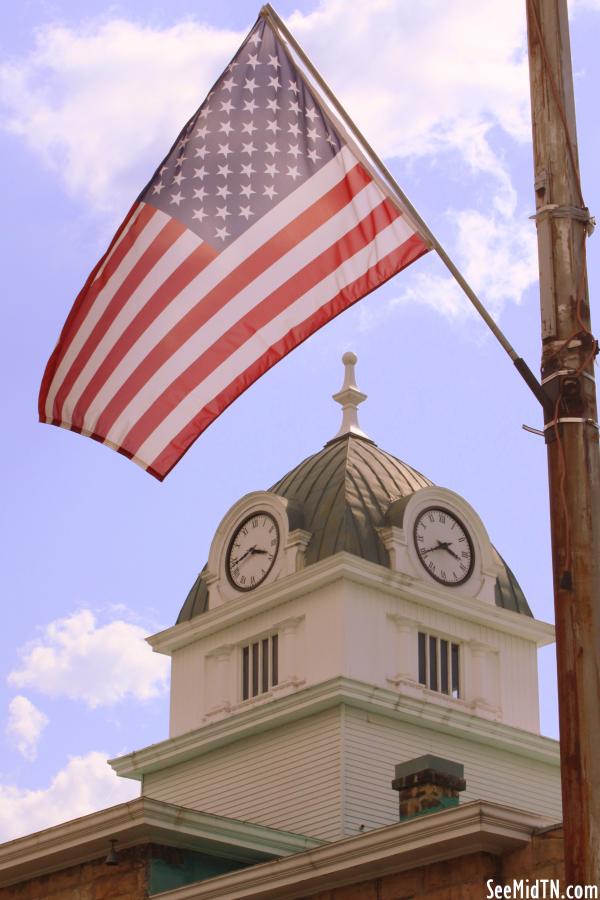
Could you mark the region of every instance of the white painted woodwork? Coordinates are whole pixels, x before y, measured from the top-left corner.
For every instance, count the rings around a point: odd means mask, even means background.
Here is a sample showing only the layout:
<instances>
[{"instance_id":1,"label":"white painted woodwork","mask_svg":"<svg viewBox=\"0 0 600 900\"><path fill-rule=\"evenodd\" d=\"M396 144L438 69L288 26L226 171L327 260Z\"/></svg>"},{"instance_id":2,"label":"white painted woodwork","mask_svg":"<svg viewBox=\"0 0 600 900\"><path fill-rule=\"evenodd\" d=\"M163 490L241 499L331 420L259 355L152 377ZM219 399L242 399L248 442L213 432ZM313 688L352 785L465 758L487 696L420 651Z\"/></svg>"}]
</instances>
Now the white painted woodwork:
<instances>
[{"instance_id":1,"label":"white painted woodwork","mask_svg":"<svg viewBox=\"0 0 600 900\"><path fill-rule=\"evenodd\" d=\"M221 522L212 540L207 563L207 570L204 577L209 589L209 608L213 609L240 596L240 591L227 579L227 551L236 528L246 519L255 513L266 512L276 521L279 533L279 552L264 583L272 583L303 568L305 550L311 535L300 528L290 528L291 503L287 498L281 497L271 492L257 491L248 494L233 505Z\"/></svg>"},{"instance_id":2,"label":"white painted woodwork","mask_svg":"<svg viewBox=\"0 0 600 900\"><path fill-rule=\"evenodd\" d=\"M278 696L340 676L388 688L437 705L455 706L480 716L538 733L537 644L547 642L548 628L525 617L445 589L418 581L391 583L383 568L343 553L340 567L314 586L307 581L304 592L286 592L293 579L283 579L268 588L261 588L228 607L225 603L196 620L175 627L182 643L172 651L171 737L182 734L223 716L272 700ZM417 637L419 630L460 645L461 697L456 700L418 684ZM244 702L241 696L241 647L274 633L279 633L279 661L280 683L275 690ZM490 612L485 625L476 614L484 609ZM269 589L272 593L266 608L260 602ZM189 643L185 642L185 630L194 631ZM231 620L227 619L228 610L237 612ZM441 594L444 598L443 609L437 601ZM304 569L295 580L310 572ZM364 577L356 578L357 569Z\"/></svg>"},{"instance_id":3,"label":"white painted woodwork","mask_svg":"<svg viewBox=\"0 0 600 900\"><path fill-rule=\"evenodd\" d=\"M328 840L337 839L398 821L398 794L390 787L396 764L430 752L464 764L467 787L460 801L483 800L498 802L543 815L557 822L561 819L560 787L557 761L552 764L474 740L468 733L457 735L341 703L331 709L245 737L181 763L145 775L142 792L149 797L211 813L235 817Z\"/></svg>"},{"instance_id":4,"label":"white painted woodwork","mask_svg":"<svg viewBox=\"0 0 600 900\"><path fill-rule=\"evenodd\" d=\"M396 764L429 753L462 763L465 769L466 790L460 795L460 802L483 799L538 813L558 822L562 819L560 788L557 766L519 756L496 747L482 745L467 738L428 729L406 722L398 723L388 717L345 706L342 726L344 757L344 827L346 835L356 834L362 825L369 830L398 820L398 793L390 788Z\"/></svg>"},{"instance_id":5,"label":"white painted woodwork","mask_svg":"<svg viewBox=\"0 0 600 900\"><path fill-rule=\"evenodd\" d=\"M390 555L390 564L393 570L405 573L422 580L428 577L419 558L413 535L416 523L424 510L431 506L439 506L446 509L461 521L467 528L473 542L474 554L473 570L468 580L459 587L464 596L477 597L483 602L495 604L495 588L496 580L502 569L501 562L491 543L483 522L472 507L464 499L454 492L437 486L431 486L417 491L392 503L389 513L393 525L379 529L380 536ZM455 587L449 586L446 590L453 591Z\"/></svg>"},{"instance_id":6,"label":"white painted woodwork","mask_svg":"<svg viewBox=\"0 0 600 900\"><path fill-rule=\"evenodd\" d=\"M143 778L144 795L191 808L330 840L395 822L398 818L398 797L391 787L395 765L429 752L464 764L467 789L462 799L498 802L561 820L559 770L555 744L539 736L537 648L553 640L552 627L494 605L494 584L500 565L480 518L464 500L451 492L431 486L397 503L391 525L380 532L390 554L391 569L343 552L304 568L304 550L311 536L298 527L298 511L284 499L264 492L247 495L227 513L212 542L208 563L209 611L149 639L155 650L172 655L170 741L113 762L118 773ZM455 589L435 582L423 569L411 544L413 524L422 509L437 503L451 509L469 529L474 543L476 563L472 578ZM281 541L281 557L258 589L240 595L226 579L225 558L231 535L243 517L261 508L277 518ZM460 697L453 698L418 684L418 632L460 645ZM277 633L279 649L279 684L254 698L242 700L242 648Z\"/></svg>"},{"instance_id":7,"label":"white painted woodwork","mask_svg":"<svg viewBox=\"0 0 600 900\"><path fill-rule=\"evenodd\" d=\"M188 807L329 840L338 839L342 833L342 808L341 804L342 764L340 717L337 708L305 718L300 721L249 737L170 768L146 775L143 782L143 795Z\"/></svg>"}]
</instances>

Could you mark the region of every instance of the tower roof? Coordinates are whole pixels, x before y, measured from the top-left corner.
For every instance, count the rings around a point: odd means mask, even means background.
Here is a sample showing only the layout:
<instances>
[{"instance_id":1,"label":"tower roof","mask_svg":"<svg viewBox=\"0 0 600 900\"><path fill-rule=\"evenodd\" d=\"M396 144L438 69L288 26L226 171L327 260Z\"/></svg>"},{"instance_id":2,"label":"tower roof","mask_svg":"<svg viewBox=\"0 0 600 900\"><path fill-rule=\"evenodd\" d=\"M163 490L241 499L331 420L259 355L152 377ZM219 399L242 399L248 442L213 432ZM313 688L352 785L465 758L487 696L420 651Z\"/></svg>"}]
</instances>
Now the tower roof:
<instances>
[{"instance_id":1,"label":"tower roof","mask_svg":"<svg viewBox=\"0 0 600 900\"><path fill-rule=\"evenodd\" d=\"M303 526L311 535L305 556L305 565L310 565L343 551L383 566L389 566L389 556L378 531L388 523L386 516L392 503L434 483L413 468L380 448L363 432L358 422L358 405L367 398L357 387L354 369L357 359L355 353L347 352L342 358L345 370L342 388L332 398L342 406L342 424L337 434L322 450L302 461L268 490L293 502L295 507L301 510ZM502 569L496 583L495 596L496 605L515 612L533 616L524 595L510 568L493 548ZM208 609L208 592L203 569L193 586L180 612L177 622L188 621Z\"/></svg>"},{"instance_id":2,"label":"tower roof","mask_svg":"<svg viewBox=\"0 0 600 900\"><path fill-rule=\"evenodd\" d=\"M388 554L376 530L387 523L385 517L391 502L433 483L411 467L382 450L369 440L348 433L331 441L320 451L299 464L274 485L270 490L301 505L304 516L304 528L313 535L306 551L305 564L311 564L342 551L352 553L372 562L388 566Z\"/></svg>"}]
</instances>

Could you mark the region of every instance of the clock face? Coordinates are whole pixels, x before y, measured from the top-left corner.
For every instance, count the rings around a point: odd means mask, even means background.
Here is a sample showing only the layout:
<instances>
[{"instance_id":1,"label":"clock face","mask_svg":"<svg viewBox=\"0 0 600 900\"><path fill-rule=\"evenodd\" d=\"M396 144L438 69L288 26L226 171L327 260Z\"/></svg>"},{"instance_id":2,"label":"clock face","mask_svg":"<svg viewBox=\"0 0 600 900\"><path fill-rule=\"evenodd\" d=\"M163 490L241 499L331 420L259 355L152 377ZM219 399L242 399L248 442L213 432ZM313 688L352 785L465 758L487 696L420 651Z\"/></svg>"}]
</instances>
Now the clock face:
<instances>
[{"instance_id":1,"label":"clock face","mask_svg":"<svg viewBox=\"0 0 600 900\"><path fill-rule=\"evenodd\" d=\"M279 531L276 520L268 513L260 511L251 514L238 526L231 539L226 556L226 570L229 581L237 590L246 591L254 589L264 581L274 564L279 548Z\"/></svg>"},{"instance_id":2,"label":"clock face","mask_svg":"<svg viewBox=\"0 0 600 900\"><path fill-rule=\"evenodd\" d=\"M473 544L465 527L453 514L442 508L432 506L422 511L416 520L414 528L414 540L418 556L423 566L435 580L445 585L459 585L465 582L472 573L474 562Z\"/></svg>"}]
</instances>

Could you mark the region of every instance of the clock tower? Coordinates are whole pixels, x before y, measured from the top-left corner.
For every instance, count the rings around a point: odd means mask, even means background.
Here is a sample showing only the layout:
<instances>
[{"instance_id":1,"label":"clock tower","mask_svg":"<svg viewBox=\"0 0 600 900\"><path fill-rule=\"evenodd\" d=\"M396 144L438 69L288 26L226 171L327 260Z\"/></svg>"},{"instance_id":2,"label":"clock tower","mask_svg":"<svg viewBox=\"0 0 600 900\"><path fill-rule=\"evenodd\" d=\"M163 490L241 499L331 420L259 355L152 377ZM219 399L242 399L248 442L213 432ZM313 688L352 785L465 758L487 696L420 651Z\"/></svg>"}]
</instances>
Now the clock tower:
<instances>
[{"instance_id":1,"label":"clock tower","mask_svg":"<svg viewBox=\"0 0 600 900\"><path fill-rule=\"evenodd\" d=\"M553 626L535 620L514 575L490 541L486 528L474 509L454 491L432 484L425 476L376 445L359 427L357 409L366 396L355 386L355 354L346 353L344 385L334 398L343 408L341 429L320 451L300 463L270 488L245 495L225 514L213 538L206 563L182 607L176 625L149 639L155 651L172 656L170 739L112 761L118 774L141 780L143 796L331 841L398 820L398 798L391 785L396 765L430 753L464 765L466 800L487 800L529 810L557 821L561 818L558 744L539 734L537 647L553 642Z\"/></svg>"}]
</instances>

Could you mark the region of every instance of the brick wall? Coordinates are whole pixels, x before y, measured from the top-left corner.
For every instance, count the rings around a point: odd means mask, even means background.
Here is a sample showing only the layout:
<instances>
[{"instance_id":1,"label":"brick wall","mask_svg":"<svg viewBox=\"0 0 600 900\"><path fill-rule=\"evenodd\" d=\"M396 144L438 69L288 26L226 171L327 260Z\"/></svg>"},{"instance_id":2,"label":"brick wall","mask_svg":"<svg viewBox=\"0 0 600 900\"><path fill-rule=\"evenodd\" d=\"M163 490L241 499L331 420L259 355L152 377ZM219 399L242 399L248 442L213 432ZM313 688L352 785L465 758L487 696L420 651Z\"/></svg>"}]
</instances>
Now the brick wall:
<instances>
[{"instance_id":1,"label":"brick wall","mask_svg":"<svg viewBox=\"0 0 600 900\"><path fill-rule=\"evenodd\" d=\"M558 878L564 884L563 835L561 827L539 832L528 845L499 857L480 852L347 886L307 895L301 900L481 900L487 896L487 879L493 879L495 884L511 882L513 878ZM144 845L119 852L119 866L107 867L102 859L86 863L41 877L27 880L10 887L0 888L0 900L146 900L148 894L150 861L157 858L174 865L182 864L185 854L178 850L154 845Z\"/></svg>"},{"instance_id":2,"label":"brick wall","mask_svg":"<svg viewBox=\"0 0 600 900\"><path fill-rule=\"evenodd\" d=\"M489 854L477 853L399 873L384 876L371 881L326 891L302 900L419 900L424 897L428 900L482 900L486 893L485 882L488 878L498 879L500 865L498 860Z\"/></svg>"},{"instance_id":3,"label":"brick wall","mask_svg":"<svg viewBox=\"0 0 600 900\"><path fill-rule=\"evenodd\" d=\"M338 888L306 896L301 900L482 900L488 895L487 880L492 878L495 884L502 884L516 879L529 878L530 882L537 878L559 878L564 885L564 856L563 833L561 828L551 828L537 834L527 846L499 857L484 853L477 853L395 874L388 875L355 885Z\"/></svg>"},{"instance_id":4,"label":"brick wall","mask_svg":"<svg viewBox=\"0 0 600 900\"><path fill-rule=\"evenodd\" d=\"M147 881L148 863L152 850L151 845L143 845L118 852L119 864L115 866L107 866L104 862L104 858L85 863L33 879L26 880L12 886L0 888L0 900L144 900L147 896Z\"/></svg>"},{"instance_id":5,"label":"brick wall","mask_svg":"<svg viewBox=\"0 0 600 900\"><path fill-rule=\"evenodd\" d=\"M562 827L555 827L540 832L534 836L530 844L505 856L502 861L502 876L505 881L511 881L523 877L560 879L561 884L566 884L564 877L564 836Z\"/></svg>"}]
</instances>

